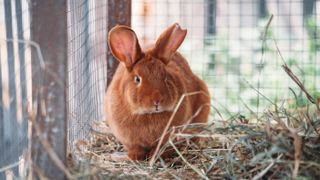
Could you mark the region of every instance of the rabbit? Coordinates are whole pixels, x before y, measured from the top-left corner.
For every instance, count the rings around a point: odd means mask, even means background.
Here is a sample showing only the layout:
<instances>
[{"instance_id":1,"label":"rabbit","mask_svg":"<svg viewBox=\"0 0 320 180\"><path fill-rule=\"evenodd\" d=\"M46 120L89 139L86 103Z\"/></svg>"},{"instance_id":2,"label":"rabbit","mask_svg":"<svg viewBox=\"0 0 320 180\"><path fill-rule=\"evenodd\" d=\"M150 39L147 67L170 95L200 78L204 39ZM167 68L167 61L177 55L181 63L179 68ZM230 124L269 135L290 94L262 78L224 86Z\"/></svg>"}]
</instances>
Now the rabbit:
<instances>
[{"instance_id":1,"label":"rabbit","mask_svg":"<svg viewBox=\"0 0 320 180\"><path fill-rule=\"evenodd\" d=\"M198 110L203 104L210 104L210 99L208 89L205 83L192 73L187 61L184 58L177 50L184 40L188 30L184 30L176 23L169 27L162 33L153 46L146 50L142 50L136 35L132 29L123 25L118 25L111 29L108 35L108 45L113 55L120 63L105 94L104 101L104 111L106 114L106 121L115 137L122 143L128 152L127 155L131 160L144 160L150 157L150 152L154 152L160 138L178 102L182 95L189 92L201 91L208 95L199 94L192 96L186 96L175 115L170 127L184 125ZM191 123L207 123L210 109L209 106L204 106L198 114L192 118Z\"/></svg>"}]
</instances>

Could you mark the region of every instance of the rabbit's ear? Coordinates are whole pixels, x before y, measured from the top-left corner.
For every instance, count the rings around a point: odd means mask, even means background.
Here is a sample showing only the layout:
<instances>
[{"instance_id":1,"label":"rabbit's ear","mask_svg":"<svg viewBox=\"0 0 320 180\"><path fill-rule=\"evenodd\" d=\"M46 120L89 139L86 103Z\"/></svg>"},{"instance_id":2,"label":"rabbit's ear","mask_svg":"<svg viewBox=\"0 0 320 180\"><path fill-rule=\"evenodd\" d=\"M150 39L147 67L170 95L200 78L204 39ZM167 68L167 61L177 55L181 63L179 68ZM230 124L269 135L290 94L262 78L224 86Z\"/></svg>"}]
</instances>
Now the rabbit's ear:
<instances>
[{"instance_id":1,"label":"rabbit's ear","mask_svg":"<svg viewBox=\"0 0 320 180\"><path fill-rule=\"evenodd\" d=\"M157 40L155 45L154 52L153 50L154 55L164 62L166 64L170 61L171 57L176 51L182 43L185 38L186 34L187 34L187 30L183 30L179 25L179 24L176 23L166 29L160 36Z\"/></svg>"},{"instance_id":2,"label":"rabbit's ear","mask_svg":"<svg viewBox=\"0 0 320 180\"><path fill-rule=\"evenodd\" d=\"M134 64L140 59L143 54L136 35L134 31L128 27L126 26L122 26L118 25L110 30L108 37L108 43L111 51L114 56L121 62L123 62L128 69L131 70Z\"/></svg>"}]
</instances>

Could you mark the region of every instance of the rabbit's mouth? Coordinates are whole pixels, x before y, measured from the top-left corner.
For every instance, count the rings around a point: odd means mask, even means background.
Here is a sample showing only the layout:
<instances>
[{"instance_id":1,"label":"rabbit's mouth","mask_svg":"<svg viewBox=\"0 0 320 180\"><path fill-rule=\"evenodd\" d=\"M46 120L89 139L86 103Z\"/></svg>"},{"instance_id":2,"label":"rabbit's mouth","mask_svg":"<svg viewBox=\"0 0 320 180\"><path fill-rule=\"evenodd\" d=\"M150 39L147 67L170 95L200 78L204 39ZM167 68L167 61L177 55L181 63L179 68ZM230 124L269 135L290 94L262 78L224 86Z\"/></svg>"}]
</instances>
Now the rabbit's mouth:
<instances>
[{"instance_id":1,"label":"rabbit's mouth","mask_svg":"<svg viewBox=\"0 0 320 180\"><path fill-rule=\"evenodd\" d=\"M152 114L165 112L166 110L163 108L159 106L155 106L146 113L148 114Z\"/></svg>"},{"instance_id":2,"label":"rabbit's mouth","mask_svg":"<svg viewBox=\"0 0 320 180\"><path fill-rule=\"evenodd\" d=\"M150 109L150 113L152 114L157 113L168 112L172 112L174 108L174 106L166 106L158 105L154 105L153 108Z\"/></svg>"},{"instance_id":3,"label":"rabbit's mouth","mask_svg":"<svg viewBox=\"0 0 320 180\"><path fill-rule=\"evenodd\" d=\"M155 106L154 109L153 113L159 113L164 112L164 109L159 106Z\"/></svg>"},{"instance_id":4,"label":"rabbit's mouth","mask_svg":"<svg viewBox=\"0 0 320 180\"><path fill-rule=\"evenodd\" d=\"M151 110L150 114L159 113L161 113L165 111L160 109L156 109L152 111Z\"/></svg>"},{"instance_id":5,"label":"rabbit's mouth","mask_svg":"<svg viewBox=\"0 0 320 180\"><path fill-rule=\"evenodd\" d=\"M147 114L156 114L166 112L171 112L172 110L172 108L165 108L161 106L153 106L152 108L142 109L139 110L134 113L137 114L142 115Z\"/></svg>"}]
</instances>

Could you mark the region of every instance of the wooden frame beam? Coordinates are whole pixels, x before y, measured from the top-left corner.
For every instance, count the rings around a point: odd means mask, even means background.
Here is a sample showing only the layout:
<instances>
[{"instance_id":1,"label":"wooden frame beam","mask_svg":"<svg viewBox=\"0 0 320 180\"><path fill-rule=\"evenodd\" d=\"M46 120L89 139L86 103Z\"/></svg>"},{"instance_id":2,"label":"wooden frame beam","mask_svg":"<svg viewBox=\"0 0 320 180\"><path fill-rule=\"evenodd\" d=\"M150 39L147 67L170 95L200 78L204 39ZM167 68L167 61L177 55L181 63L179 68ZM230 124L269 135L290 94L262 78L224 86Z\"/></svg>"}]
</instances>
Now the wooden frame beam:
<instances>
[{"instance_id":1,"label":"wooden frame beam","mask_svg":"<svg viewBox=\"0 0 320 180\"><path fill-rule=\"evenodd\" d=\"M119 24L124 25L131 26L131 0L108 0L108 8L107 23L108 33L115 25ZM118 65L118 61L114 58L108 47L107 56L107 74L108 72L107 81L107 86L109 85L111 81L116 69Z\"/></svg>"},{"instance_id":2,"label":"wooden frame beam","mask_svg":"<svg viewBox=\"0 0 320 180\"><path fill-rule=\"evenodd\" d=\"M32 70L33 76L32 83L33 109L34 116L30 118L33 125L32 142L32 159L34 164L34 168L38 168L42 170L45 176L51 179L64 179L66 174L63 169L66 163L67 137L66 100L67 60L67 1L63 0L32 0L30 4L32 5L31 10L31 40L37 43L40 47L42 56L34 49L32 49ZM34 176L38 175L34 172Z\"/></svg>"}]
</instances>

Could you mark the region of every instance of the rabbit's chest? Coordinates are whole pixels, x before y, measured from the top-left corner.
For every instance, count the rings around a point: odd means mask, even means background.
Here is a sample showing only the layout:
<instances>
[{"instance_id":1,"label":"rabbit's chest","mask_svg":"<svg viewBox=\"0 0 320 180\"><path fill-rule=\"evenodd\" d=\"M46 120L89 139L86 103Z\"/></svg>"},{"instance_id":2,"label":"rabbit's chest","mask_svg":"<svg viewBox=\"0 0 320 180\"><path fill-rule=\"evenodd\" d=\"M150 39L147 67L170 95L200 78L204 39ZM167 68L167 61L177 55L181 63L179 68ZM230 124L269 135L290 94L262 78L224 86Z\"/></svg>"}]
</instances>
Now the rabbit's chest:
<instances>
[{"instance_id":1,"label":"rabbit's chest","mask_svg":"<svg viewBox=\"0 0 320 180\"><path fill-rule=\"evenodd\" d=\"M138 116L129 120L132 121L125 124L120 126L122 127L118 127L119 138L122 143L128 146L134 145L145 146L145 147L152 146L155 144L160 137L170 117L169 115L162 115L162 117L153 116L145 117L140 117Z\"/></svg>"},{"instance_id":2,"label":"rabbit's chest","mask_svg":"<svg viewBox=\"0 0 320 180\"><path fill-rule=\"evenodd\" d=\"M127 147L134 146L151 147L157 144L157 142L162 134L173 112L162 112L164 113L159 113L142 115L138 115L124 116L120 113L114 116L113 115L114 121L110 125L113 130L115 135L120 141L122 143ZM174 126L178 126L183 124L189 116L183 109L177 111L171 123L171 127Z\"/></svg>"}]
</instances>

